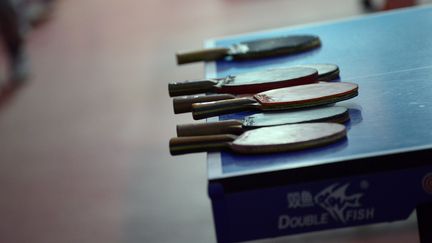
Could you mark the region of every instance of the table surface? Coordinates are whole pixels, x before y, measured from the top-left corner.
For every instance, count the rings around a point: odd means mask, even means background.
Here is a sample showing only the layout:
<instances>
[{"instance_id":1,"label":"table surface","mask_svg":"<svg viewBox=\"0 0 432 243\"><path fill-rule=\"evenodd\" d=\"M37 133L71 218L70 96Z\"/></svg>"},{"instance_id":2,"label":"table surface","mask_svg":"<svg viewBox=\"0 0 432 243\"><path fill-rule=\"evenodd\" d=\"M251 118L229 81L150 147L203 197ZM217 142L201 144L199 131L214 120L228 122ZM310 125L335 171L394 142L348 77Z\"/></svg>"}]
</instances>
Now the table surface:
<instances>
[{"instance_id":1,"label":"table surface","mask_svg":"<svg viewBox=\"0 0 432 243\"><path fill-rule=\"evenodd\" d=\"M208 67L207 72L208 76L223 76L262 69L312 63L333 63L339 65L341 72L341 80L359 83L359 97L337 104L350 108L351 121L347 123L348 135L346 140L324 147L294 152L255 156L236 155L228 152L209 154L209 179L216 179L241 175L311 166L329 163L340 163L344 161L405 152L427 150L432 148L432 61L432 32L428 30L432 21L432 8L428 7L393 12L329 23L277 30L208 41L208 45L224 46L244 40L291 34L316 34L322 39L322 47L317 50L287 57L280 57L257 61L239 62L224 61ZM221 119L234 118L241 118L245 113L221 117Z\"/></svg>"}]
</instances>

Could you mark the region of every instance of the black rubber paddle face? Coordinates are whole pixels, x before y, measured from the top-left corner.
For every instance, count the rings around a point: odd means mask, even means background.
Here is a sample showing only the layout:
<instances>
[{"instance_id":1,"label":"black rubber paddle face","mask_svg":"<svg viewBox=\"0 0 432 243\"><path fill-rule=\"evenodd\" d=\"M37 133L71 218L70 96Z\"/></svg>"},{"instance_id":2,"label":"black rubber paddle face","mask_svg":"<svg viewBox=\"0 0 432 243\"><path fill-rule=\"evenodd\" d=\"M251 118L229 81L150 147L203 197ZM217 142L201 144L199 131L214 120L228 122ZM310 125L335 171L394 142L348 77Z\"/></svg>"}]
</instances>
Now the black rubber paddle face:
<instances>
[{"instance_id":1,"label":"black rubber paddle face","mask_svg":"<svg viewBox=\"0 0 432 243\"><path fill-rule=\"evenodd\" d=\"M329 106L331 107L313 108L300 110L296 110L288 112L269 112L256 114L245 117L243 121L243 127L246 129L250 129L269 126L275 126L279 125L300 123L313 122L336 122L340 123L344 122L349 119L348 109L344 107L336 106Z\"/></svg>"},{"instance_id":2,"label":"black rubber paddle face","mask_svg":"<svg viewBox=\"0 0 432 243\"><path fill-rule=\"evenodd\" d=\"M274 38L270 39L258 40L244 42L240 43L248 47L249 52L259 52L274 51L283 49L288 48L294 48L305 45L306 43L310 43L320 39L316 36L308 35L301 35L297 36L291 36Z\"/></svg>"},{"instance_id":3,"label":"black rubber paddle face","mask_svg":"<svg viewBox=\"0 0 432 243\"><path fill-rule=\"evenodd\" d=\"M293 36L279 37L250 41L243 42L233 46L231 51L229 54L235 59L244 59L257 58L297 53L313 49L319 47L321 44L320 40L318 36L308 35L291 35Z\"/></svg>"},{"instance_id":4,"label":"black rubber paddle face","mask_svg":"<svg viewBox=\"0 0 432 243\"><path fill-rule=\"evenodd\" d=\"M318 79L321 81L331 81L339 78L340 71L338 66L334 64L305 64L303 65L299 65L299 67L307 67L316 69L318 72Z\"/></svg>"},{"instance_id":5,"label":"black rubber paddle face","mask_svg":"<svg viewBox=\"0 0 432 243\"><path fill-rule=\"evenodd\" d=\"M245 132L232 142L231 149L236 152L248 154L280 152L298 150L321 146L334 142L343 138L346 136L346 129L344 125L333 123L305 123L301 124L297 124L277 126L261 128Z\"/></svg>"}]
</instances>

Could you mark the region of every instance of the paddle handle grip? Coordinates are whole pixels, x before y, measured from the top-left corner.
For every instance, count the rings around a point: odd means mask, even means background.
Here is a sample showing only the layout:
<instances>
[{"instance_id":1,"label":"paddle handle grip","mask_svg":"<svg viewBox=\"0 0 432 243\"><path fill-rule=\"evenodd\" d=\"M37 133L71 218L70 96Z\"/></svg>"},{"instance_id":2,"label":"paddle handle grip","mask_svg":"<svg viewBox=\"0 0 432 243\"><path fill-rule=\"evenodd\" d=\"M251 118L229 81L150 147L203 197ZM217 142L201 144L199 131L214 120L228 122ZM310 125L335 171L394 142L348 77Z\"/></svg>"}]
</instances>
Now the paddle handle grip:
<instances>
[{"instance_id":1,"label":"paddle handle grip","mask_svg":"<svg viewBox=\"0 0 432 243\"><path fill-rule=\"evenodd\" d=\"M168 84L168 88L169 94L171 97L196 94L210 92L215 91L215 89L217 89L216 85L218 84L218 80L185 80L187 81L176 82L172 82Z\"/></svg>"},{"instance_id":2,"label":"paddle handle grip","mask_svg":"<svg viewBox=\"0 0 432 243\"><path fill-rule=\"evenodd\" d=\"M201 123L181 124L176 127L178 137L193 136L213 135L220 134L240 134L244 131L242 127L242 122L238 120L226 120L224 121L211 122L205 123Z\"/></svg>"},{"instance_id":3,"label":"paddle handle grip","mask_svg":"<svg viewBox=\"0 0 432 243\"><path fill-rule=\"evenodd\" d=\"M171 155L177 155L189 153L202 152L218 151L230 148L230 143L235 140L237 136L228 134L224 134L222 135L196 136L188 137L181 137L171 138L169 142L169 147Z\"/></svg>"},{"instance_id":4,"label":"paddle handle grip","mask_svg":"<svg viewBox=\"0 0 432 243\"><path fill-rule=\"evenodd\" d=\"M192 51L184 52L180 52L176 54L177 62L178 65L183 64L202 61L212 61L216 60L221 59L228 55L230 49L228 48L207 48L209 49L204 49Z\"/></svg>"},{"instance_id":5,"label":"paddle handle grip","mask_svg":"<svg viewBox=\"0 0 432 243\"><path fill-rule=\"evenodd\" d=\"M192 110L192 104L196 103L200 103L214 101L232 99L236 98L234 97L236 96L229 94L212 94L208 95L193 95L181 97L177 97L173 99L174 114L178 114L182 113L191 112Z\"/></svg>"},{"instance_id":6,"label":"paddle handle grip","mask_svg":"<svg viewBox=\"0 0 432 243\"><path fill-rule=\"evenodd\" d=\"M220 115L246 111L250 109L250 105L256 103L255 99L249 98L236 98L233 99L217 101L201 103L196 103L192 105L192 114L194 119L197 120Z\"/></svg>"}]
</instances>

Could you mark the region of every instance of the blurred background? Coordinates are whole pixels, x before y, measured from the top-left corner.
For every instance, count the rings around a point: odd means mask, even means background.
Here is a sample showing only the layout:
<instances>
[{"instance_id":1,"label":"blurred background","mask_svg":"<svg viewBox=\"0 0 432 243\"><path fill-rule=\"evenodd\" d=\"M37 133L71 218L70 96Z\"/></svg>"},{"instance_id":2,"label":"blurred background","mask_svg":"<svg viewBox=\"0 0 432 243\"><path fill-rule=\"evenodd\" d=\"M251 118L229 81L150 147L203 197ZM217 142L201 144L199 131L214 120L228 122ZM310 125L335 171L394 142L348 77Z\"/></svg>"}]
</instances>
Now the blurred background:
<instances>
[{"instance_id":1,"label":"blurred background","mask_svg":"<svg viewBox=\"0 0 432 243\"><path fill-rule=\"evenodd\" d=\"M361 16L378 11L413 4L413 1L392 1L328 0L139 0L54 0L43 17L43 23L27 26L24 50L28 60L28 78L17 83L8 79L8 51L3 44L0 48L0 191L0 242L10 243L21 242L44 243L73 242L90 243L105 242L215 242L210 200L207 195L206 160L205 154L199 154L171 157L168 150L168 139L175 135L175 124L193 122L190 114L174 115L167 89L167 82L204 77L204 64L176 66L175 51L201 48L205 39L282 27ZM259 242L418 242L415 218L404 222L380 226L370 226L258 241ZM419 6L428 1L416 1ZM0 22L6 19L0 15Z\"/></svg>"}]
</instances>

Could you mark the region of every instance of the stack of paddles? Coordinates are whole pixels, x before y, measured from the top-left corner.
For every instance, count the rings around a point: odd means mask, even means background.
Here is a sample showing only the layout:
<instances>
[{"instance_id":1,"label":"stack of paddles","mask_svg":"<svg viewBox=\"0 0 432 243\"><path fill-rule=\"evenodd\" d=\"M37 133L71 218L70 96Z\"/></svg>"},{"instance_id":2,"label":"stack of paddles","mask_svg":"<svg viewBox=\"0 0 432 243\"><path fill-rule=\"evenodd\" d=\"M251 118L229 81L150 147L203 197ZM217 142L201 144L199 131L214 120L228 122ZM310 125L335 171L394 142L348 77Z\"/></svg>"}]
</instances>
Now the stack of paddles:
<instances>
[{"instance_id":1,"label":"stack of paddles","mask_svg":"<svg viewBox=\"0 0 432 243\"><path fill-rule=\"evenodd\" d=\"M248 154L281 152L298 150L327 145L346 137L346 128L344 123L349 120L349 113L346 107L334 105L335 103L352 98L358 95L358 84L339 81L339 69L337 65L331 64L310 64L238 74L216 79L175 82L168 84L169 94L173 98L174 113L180 113L191 112L195 120L244 111L257 111L257 113L247 116L240 120L230 120L202 123L185 124L177 125L177 137L170 139L170 154L175 155L196 152L230 150L234 152ZM309 50L320 46L320 41L317 36L302 36L282 37L252 41L236 44L229 48L218 48L178 54L177 59L179 64L197 61L210 61L228 57L235 60L268 57L274 55L281 55L292 54Z\"/></svg>"}]
</instances>

